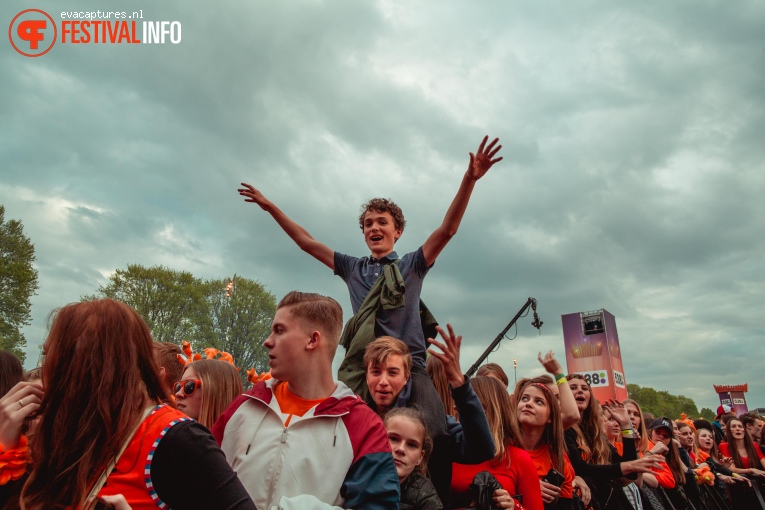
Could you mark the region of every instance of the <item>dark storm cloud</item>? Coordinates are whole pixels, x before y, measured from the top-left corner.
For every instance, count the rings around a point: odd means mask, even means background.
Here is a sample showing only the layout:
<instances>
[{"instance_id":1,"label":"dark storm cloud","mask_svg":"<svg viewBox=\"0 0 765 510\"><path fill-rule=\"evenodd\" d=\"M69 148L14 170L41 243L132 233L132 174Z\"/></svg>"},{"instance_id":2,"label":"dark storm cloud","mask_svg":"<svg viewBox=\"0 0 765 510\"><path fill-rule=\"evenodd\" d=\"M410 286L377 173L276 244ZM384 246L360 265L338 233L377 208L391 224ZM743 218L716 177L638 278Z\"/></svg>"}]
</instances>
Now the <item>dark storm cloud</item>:
<instances>
[{"instance_id":1,"label":"dark storm cloud","mask_svg":"<svg viewBox=\"0 0 765 510\"><path fill-rule=\"evenodd\" d=\"M538 298L544 325L541 337L522 318L516 340L503 342L491 359L510 367L517 357L521 376L540 370L535 353L552 348L563 359L560 314L605 308L616 315L628 381L693 397L700 406L717 407L711 384L750 381L749 403L761 407L765 389L758 381L761 356L765 212L762 200L765 114L763 9L762 3L667 2L561 4L557 2L304 2L221 3L194 7L179 2L119 7L144 10L146 19L182 21L183 41L181 45L95 46L58 45L41 59L23 59L6 44L0 54L0 101L0 200L9 218L20 218L36 246L41 289L33 302L34 323L27 332L32 363L50 309L96 291L110 273L131 263L166 265L208 278L237 274L263 281L278 297L295 288L332 294L350 311L343 282L299 250L258 206L242 203L235 190L240 181L252 182L316 237L338 251L360 255L366 252L357 222L359 204L374 196L392 197L404 208L409 224L397 248L400 253L416 249L440 223L482 135L500 136L505 159L478 183L460 231L430 273L423 295L443 322L450 321L465 337L463 368L467 368L531 295ZM102 2L41 3L49 11L105 7ZM8 22L23 6L17 2L0 7Z\"/></svg>"}]
</instances>

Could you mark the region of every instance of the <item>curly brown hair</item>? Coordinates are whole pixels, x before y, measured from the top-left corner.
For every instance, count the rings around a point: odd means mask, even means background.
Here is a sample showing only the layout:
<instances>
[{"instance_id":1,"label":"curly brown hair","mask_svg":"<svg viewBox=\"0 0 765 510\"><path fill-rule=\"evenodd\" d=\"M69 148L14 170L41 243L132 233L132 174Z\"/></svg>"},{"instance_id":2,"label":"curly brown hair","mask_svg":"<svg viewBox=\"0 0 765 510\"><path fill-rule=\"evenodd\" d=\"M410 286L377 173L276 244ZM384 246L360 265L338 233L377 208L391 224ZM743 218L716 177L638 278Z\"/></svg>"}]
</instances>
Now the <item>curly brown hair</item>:
<instances>
[{"instance_id":1,"label":"curly brown hair","mask_svg":"<svg viewBox=\"0 0 765 510\"><path fill-rule=\"evenodd\" d=\"M406 225L403 213L400 207L391 200L382 198L373 198L361 206L361 213L359 217L359 224L362 231L364 230L364 220L365 216L368 211L375 211L379 213L389 213L393 218L395 229L403 231Z\"/></svg>"}]
</instances>

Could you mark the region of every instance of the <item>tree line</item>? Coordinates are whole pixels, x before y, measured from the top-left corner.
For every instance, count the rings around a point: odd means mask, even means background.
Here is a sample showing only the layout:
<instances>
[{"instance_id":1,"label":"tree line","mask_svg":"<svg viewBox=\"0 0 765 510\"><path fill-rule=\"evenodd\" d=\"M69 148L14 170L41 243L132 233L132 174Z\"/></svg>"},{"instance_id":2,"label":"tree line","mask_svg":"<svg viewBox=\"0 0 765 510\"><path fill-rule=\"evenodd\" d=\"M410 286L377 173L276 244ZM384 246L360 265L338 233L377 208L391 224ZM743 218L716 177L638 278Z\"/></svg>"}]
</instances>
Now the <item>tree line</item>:
<instances>
[{"instance_id":1,"label":"tree line","mask_svg":"<svg viewBox=\"0 0 765 510\"><path fill-rule=\"evenodd\" d=\"M182 340L190 341L194 352L200 352L208 346L231 353L245 380L245 370L254 367L259 372L268 371L268 352L261 344L269 334L271 322L276 310L276 299L260 282L235 275L230 278L211 279L203 280L186 271L180 271L161 266L146 267L136 264L129 264L126 269L117 269L105 285L101 285L95 295L83 296L83 300L98 298L111 298L124 302L133 308L143 317L150 329L154 340L158 342L170 342L180 346Z\"/></svg>"},{"instance_id":2,"label":"tree line","mask_svg":"<svg viewBox=\"0 0 765 510\"><path fill-rule=\"evenodd\" d=\"M644 413L648 412L653 414L656 417L667 417L674 420L680 418L681 413L686 414L688 418L693 419L703 418L711 421L715 419L715 413L711 410L707 408L703 408L699 411L694 401L691 399L682 395L673 395L666 391L658 391L650 387L644 387L634 384L627 384L627 388L629 396L638 403Z\"/></svg>"}]
</instances>

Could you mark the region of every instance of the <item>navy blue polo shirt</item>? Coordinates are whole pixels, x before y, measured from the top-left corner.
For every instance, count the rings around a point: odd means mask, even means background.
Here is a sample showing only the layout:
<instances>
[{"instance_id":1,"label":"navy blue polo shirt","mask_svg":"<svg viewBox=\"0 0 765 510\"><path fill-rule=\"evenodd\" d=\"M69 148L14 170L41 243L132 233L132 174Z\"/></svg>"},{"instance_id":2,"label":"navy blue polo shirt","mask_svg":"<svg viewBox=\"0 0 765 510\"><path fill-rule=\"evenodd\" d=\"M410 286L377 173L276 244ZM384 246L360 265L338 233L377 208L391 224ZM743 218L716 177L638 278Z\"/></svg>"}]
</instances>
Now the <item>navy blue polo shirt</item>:
<instances>
[{"instance_id":1,"label":"navy blue polo shirt","mask_svg":"<svg viewBox=\"0 0 765 510\"><path fill-rule=\"evenodd\" d=\"M426 341L422 331L419 308L419 303L423 280L429 269L424 258L422 246L416 252L406 253L397 264L405 285L405 306L389 310L378 310L376 314L375 336L391 336L399 339L408 345L415 366L425 367ZM356 314L371 288L382 273L382 266L393 262L398 259L398 254L394 251L379 259L368 256L358 258L335 252L334 257L335 274L341 277L348 286L353 313Z\"/></svg>"}]
</instances>

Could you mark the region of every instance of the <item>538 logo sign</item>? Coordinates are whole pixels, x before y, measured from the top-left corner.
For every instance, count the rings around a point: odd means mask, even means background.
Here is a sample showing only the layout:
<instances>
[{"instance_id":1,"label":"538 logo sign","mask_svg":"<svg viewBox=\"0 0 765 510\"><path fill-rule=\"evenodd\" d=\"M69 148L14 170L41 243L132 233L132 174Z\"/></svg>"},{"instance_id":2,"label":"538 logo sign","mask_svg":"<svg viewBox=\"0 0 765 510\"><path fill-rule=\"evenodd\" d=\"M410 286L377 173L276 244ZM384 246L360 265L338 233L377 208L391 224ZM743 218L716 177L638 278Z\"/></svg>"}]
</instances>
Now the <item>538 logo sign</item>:
<instances>
[{"instance_id":1,"label":"538 logo sign","mask_svg":"<svg viewBox=\"0 0 765 510\"><path fill-rule=\"evenodd\" d=\"M38 9L26 9L14 17L10 24L8 33L11 44L18 53L28 57L38 57L50 51L56 41L57 35L57 28L53 18L43 11Z\"/></svg>"},{"instance_id":2,"label":"538 logo sign","mask_svg":"<svg viewBox=\"0 0 765 510\"><path fill-rule=\"evenodd\" d=\"M602 387L609 386L608 373L604 370L593 370L586 372L579 372L578 375L581 375L590 387Z\"/></svg>"}]
</instances>

